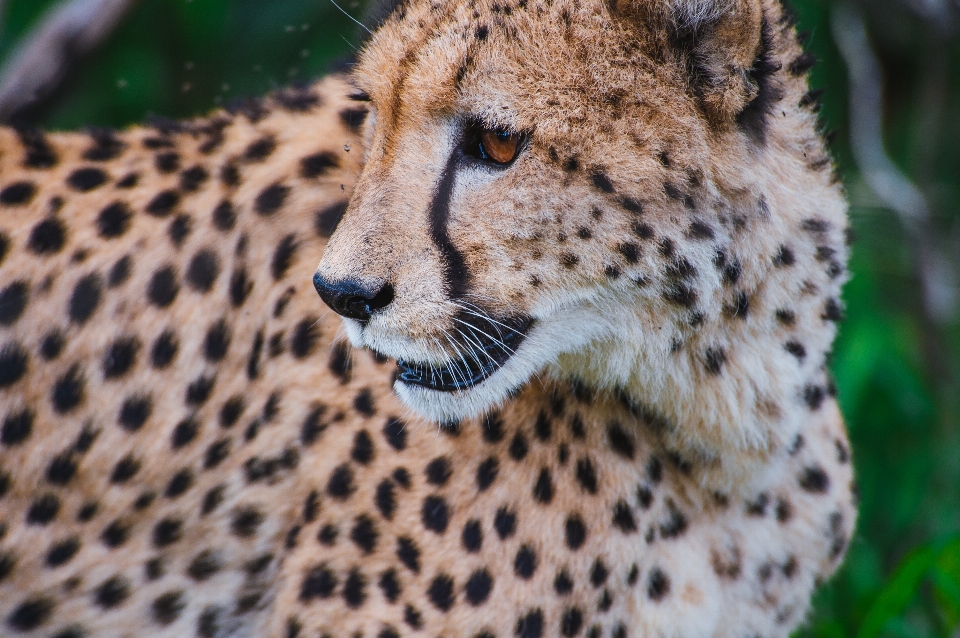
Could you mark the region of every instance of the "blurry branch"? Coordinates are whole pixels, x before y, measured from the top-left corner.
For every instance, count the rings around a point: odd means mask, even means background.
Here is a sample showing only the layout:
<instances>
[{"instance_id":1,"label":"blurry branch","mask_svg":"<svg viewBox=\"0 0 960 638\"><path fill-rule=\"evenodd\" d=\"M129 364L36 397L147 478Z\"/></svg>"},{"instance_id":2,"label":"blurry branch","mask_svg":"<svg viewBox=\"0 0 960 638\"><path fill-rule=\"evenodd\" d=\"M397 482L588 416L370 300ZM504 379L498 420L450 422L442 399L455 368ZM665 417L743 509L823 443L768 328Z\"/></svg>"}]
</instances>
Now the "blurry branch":
<instances>
[{"instance_id":1,"label":"blurry branch","mask_svg":"<svg viewBox=\"0 0 960 638\"><path fill-rule=\"evenodd\" d=\"M44 98L57 88L77 59L95 48L110 34L126 12L138 0L64 0L46 13L36 28L24 38L0 69L0 122L7 122L14 115Z\"/></svg>"},{"instance_id":2,"label":"blurry branch","mask_svg":"<svg viewBox=\"0 0 960 638\"><path fill-rule=\"evenodd\" d=\"M912 252L917 260L918 274L922 286L925 314L938 325L953 319L957 303L957 283L953 266L940 249L932 231L930 208L923 194L898 168L887 154L883 146L882 114L882 76L879 64L870 46L862 17L849 3L841 3L834 9L831 22L833 36L847 67L850 83L850 140L854 158L865 182L887 206L899 216L901 223L910 236Z\"/></svg>"}]
</instances>

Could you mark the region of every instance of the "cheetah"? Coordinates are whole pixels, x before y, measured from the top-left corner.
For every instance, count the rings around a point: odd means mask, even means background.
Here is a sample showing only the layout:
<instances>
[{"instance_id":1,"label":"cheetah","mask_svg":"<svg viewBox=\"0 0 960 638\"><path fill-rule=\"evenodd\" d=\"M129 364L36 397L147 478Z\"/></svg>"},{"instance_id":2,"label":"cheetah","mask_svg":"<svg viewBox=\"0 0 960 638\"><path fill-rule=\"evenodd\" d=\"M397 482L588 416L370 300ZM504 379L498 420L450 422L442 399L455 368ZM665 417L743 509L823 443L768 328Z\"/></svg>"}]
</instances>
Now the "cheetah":
<instances>
[{"instance_id":1,"label":"cheetah","mask_svg":"<svg viewBox=\"0 0 960 638\"><path fill-rule=\"evenodd\" d=\"M24 128L0 131L0 635L51 638L144 636L392 638L431 635L468 638L786 636L804 620L813 590L838 568L854 528L857 501L849 445L825 363L843 309L838 295L846 274L846 209L810 105L806 75L812 64L779 0L410 0L385 8L352 70L187 122L158 121L128 130L49 134Z\"/></svg>"}]
</instances>

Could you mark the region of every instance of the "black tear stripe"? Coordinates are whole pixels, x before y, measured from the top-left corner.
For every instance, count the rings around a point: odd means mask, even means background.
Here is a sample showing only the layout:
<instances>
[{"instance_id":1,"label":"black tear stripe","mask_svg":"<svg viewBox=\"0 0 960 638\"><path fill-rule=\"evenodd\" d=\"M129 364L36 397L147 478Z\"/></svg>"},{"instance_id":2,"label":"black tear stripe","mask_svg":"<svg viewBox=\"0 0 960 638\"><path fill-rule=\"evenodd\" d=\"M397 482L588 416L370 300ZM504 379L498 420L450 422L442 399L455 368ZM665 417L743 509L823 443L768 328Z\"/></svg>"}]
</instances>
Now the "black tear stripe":
<instances>
[{"instance_id":1,"label":"black tear stripe","mask_svg":"<svg viewBox=\"0 0 960 638\"><path fill-rule=\"evenodd\" d=\"M444 275L448 288L448 294L451 299L459 299L464 297L470 288L471 276L464 257L450 239L448 231L450 202L456 176L455 165L460 153L455 149L451 154L441 175L432 201L429 208L429 218L431 237L440 253Z\"/></svg>"}]
</instances>

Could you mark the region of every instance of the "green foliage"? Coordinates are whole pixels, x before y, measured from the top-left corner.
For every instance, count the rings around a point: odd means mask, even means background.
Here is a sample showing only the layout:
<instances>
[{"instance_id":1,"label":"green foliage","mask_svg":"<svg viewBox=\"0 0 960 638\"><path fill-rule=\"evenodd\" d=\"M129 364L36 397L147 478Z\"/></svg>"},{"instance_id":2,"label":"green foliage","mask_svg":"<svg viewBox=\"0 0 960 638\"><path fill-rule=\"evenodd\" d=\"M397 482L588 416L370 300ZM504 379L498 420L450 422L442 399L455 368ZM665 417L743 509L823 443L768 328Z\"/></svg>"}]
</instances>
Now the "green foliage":
<instances>
[{"instance_id":1,"label":"green foliage","mask_svg":"<svg viewBox=\"0 0 960 638\"><path fill-rule=\"evenodd\" d=\"M821 58L812 75L812 85L825 89L821 118L825 128L837 131L832 148L851 201L851 222L858 238L851 263L852 279L845 289L846 315L831 364L851 434L861 500L859 525L843 569L817 595L808 624L798 635L837 638L960 637L960 367L960 321L935 322L925 313L916 267L919 254L930 246L910 244L906 228L862 182L850 149L848 115L849 101L846 66L830 36L835 0L793 0L800 29L811 32L810 47ZM142 0L102 49L77 66L65 86L36 119L45 127L126 126L154 113L174 118L198 115L238 97L255 95L325 73L333 59L350 54L359 44L356 26L327 0ZM915 8L934 4L911 0L871 0L860 5L884 75L884 143L894 162L925 193L933 213L929 234L956 264L960 251L960 61L960 11L953 10L954 23L920 18ZM0 38L0 59L6 59L17 41L54 2L50 0L9 0ZM359 17L363 9L349 2L340 5Z\"/></svg>"}]
</instances>

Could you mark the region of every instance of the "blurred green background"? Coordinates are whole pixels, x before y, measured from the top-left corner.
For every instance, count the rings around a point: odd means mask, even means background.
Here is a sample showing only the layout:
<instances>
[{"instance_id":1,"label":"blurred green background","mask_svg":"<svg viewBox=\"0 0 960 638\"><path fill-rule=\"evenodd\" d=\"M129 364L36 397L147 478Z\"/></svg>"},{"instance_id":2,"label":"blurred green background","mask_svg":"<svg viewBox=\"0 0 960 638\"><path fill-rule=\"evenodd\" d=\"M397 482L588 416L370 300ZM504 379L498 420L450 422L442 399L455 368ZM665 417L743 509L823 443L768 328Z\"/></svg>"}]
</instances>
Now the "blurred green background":
<instances>
[{"instance_id":1,"label":"blurred green background","mask_svg":"<svg viewBox=\"0 0 960 638\"><path fill-rule=\"evenodd\" d=\"M960 638L960 309L948 294L927 295L927 288L956 293L960 242L960 0L881 0L844 4L828 0L792 0L800 30L809 33L809 47L818 57L811 84L824 90L821 117L851 203L851 218L857 236L851 266L853 276L844 293L848 311L831 362L852 438L862 499L858 529L842 571L818 593L808 625L798 635L869 638L875 636ZM37 124L54 129L130 125L152 114L180 118L203 113L217 105L325 74L334 60L348 56L358 45L358 28L328 0L141 0L100 48L78 63L60 89L31 116ZM926 222L907 217L872 187L869 172L878 155L855 151L871 138L881 138L894 170L913 183L926 204ZM8 0L3 7L0 62L7 61L18 43L56 2L51 0ZM850 9L860 16L868 34L867 60L876 59L884 83L858 87L851 69L864 65L840 46L852 23L836 21ZM880 90L882 136L868 126L857 134L856 120L870 121L870 88ZM364 14L359 2L348 0L339 4L358 17Z\"/></svg>"}]
</instances>

